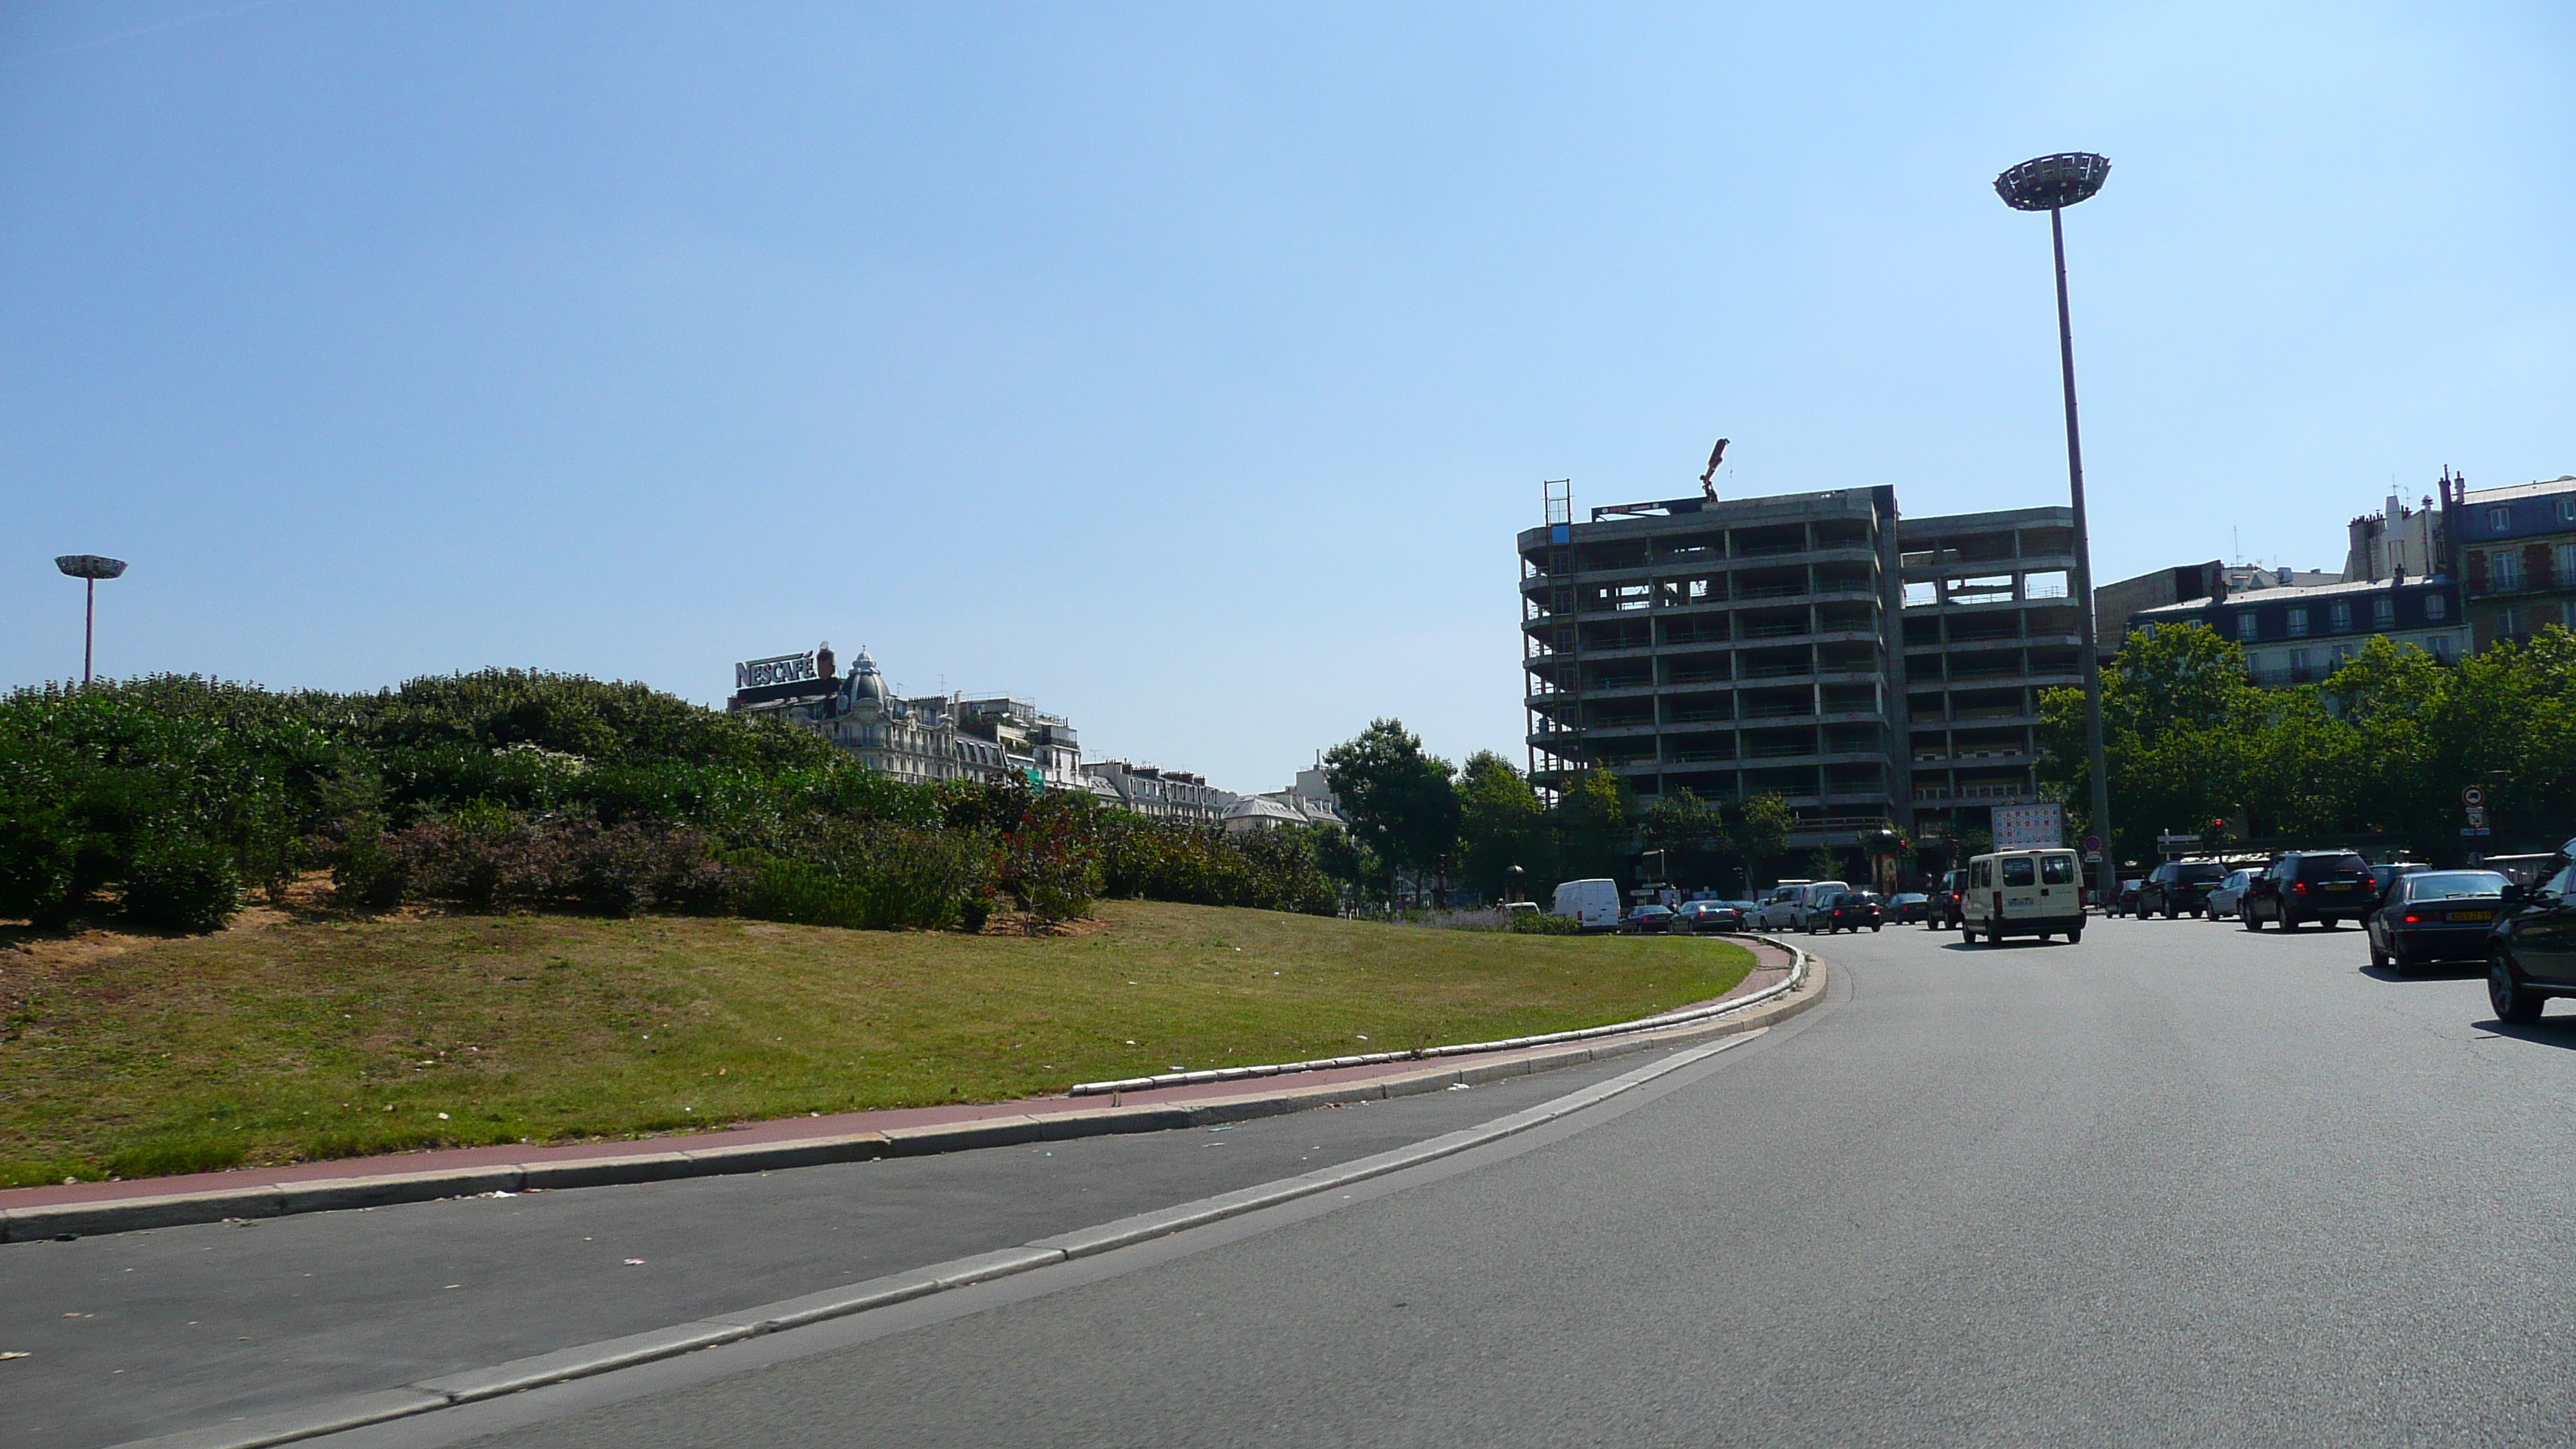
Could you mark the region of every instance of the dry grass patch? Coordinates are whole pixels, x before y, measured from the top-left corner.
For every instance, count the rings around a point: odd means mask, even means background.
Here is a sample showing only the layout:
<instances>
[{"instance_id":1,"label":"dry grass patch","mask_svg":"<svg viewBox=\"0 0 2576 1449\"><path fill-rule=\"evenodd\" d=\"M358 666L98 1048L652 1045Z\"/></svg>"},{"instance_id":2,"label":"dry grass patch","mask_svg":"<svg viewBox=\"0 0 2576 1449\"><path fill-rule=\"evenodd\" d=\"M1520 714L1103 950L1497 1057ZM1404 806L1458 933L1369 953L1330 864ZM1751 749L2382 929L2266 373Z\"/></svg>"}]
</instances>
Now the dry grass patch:
<instances>
[{"instance_id":1,"label":"dry grass patch","mask_svg":"<svg viewBox=\"0 0 2576 1449\"><path fill-rule=\"evenodd\" d=\"M1707 939L1524 936L1397 927L1237 909L1110 901L1094 927L1060 937L866 932L709 918L615 920L545 915L332 921L277 914L209 937L30 943L0 951L0 1183L155 1173L439 1146L659 1133L768 1117L1032 1095L1085 1080L1558 1030L1622 1020L1723 994L1751 969L1743 948Z\"/></svg>"}]
</instances>

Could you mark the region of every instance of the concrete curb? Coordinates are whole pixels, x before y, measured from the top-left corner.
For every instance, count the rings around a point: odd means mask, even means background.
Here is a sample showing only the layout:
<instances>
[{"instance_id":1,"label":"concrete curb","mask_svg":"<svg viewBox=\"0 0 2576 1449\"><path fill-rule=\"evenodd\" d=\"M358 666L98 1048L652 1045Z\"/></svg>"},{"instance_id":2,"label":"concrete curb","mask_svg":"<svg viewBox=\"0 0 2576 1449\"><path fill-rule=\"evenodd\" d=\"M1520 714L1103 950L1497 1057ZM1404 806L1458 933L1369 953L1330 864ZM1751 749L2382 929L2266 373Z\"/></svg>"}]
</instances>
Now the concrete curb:
<instances>
[{"instance_id":1,"label":"concrete curb","mask_svg":"<svg viewBox=\"0 0 2576 1449\"><path fill-rule=\"evenodd\" d=\"M0 1244L436 1200L494 1192L618 1185L863 1161L1102 1135L1214 1125L1364 1100L1383 1100L1566 1067L1753 1029L1785 1018L1813 1004L1811 956L1793 942L1755 936L1792 956L1790 976L1772 988L1720 1005L1529 1041L1557 1041L1470 1065L1442 1065L1368 1080L1271 1089L1238 1096L997 1117L776 1142L721 1145L654 1153L244 1186L215 1190L0 1210Z\"/></svg>"},{"instance_id":2,"label":"concrete curb","mask_svg":"<svg viewBox=\"0 0 2576 1449\"><path fill-rule=\"evenodd\" d=\"M1726 1032L1698 1031L1724 1038L1492 1121L1320 1171L1287 1178L998 1250L640 1334L611 1339L236 1422L130 1442L118 1449L260 1449L633 1366L751 1337L845 1317L1155 1239L1443 1159L1535 1128L1612 1099L1652 1080L1738 1046L1769 1029L1732 1022ZM1800 951L1793 979L1810 980L1817 988L1769 1019L1797 1014L1822 998L1821 972L1808 972L1809 959Z\"/></svg>"},{"instance_id":3,"label":"concrete curb","mask_svg":"<svg viewBox=\"0 0 2576 1449\"><path fill-rule=\"evenodd\" d=\"M1801 982L1804 967L1795 960L1788 979L1745 997L1604 1026L1490 1041L1252 1066L1165 1073L1152 1076L1073 1084L1066 1095L1074 1097L1134 1092L1414 1060L1476 1054L1600 1038L1667 1025L1677 1025L1731 1014L1793 992ZM1751 938L1776 946L1785 945L1773 938L1756 935ZM1796 947L1787 947L1795 957L1804 958Z\"/></svg>"}]
</instances>

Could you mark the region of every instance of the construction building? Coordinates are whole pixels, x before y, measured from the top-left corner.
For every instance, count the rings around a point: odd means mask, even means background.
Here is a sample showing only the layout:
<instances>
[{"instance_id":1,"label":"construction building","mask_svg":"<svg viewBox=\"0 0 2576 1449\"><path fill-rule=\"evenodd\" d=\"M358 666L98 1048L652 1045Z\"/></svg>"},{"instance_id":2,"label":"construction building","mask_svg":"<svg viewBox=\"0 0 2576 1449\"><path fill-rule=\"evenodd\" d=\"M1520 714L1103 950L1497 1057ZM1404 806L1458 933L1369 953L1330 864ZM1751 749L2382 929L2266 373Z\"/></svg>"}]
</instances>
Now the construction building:
<instances>
[{"instance_id":1,"label":"construction building","mask_svg":"<svg viewBox=\"0 0 2576 1449\"><path fill-rule=\"evenodd\" d=\"M1547 525L1519 535L1531 779L1540 790L1558 791L1595 765L1613 771L1641 799L1685 788L1708 800L1775 792L1796 812L1793 848L1844 848L1885 827L1926 836L1985 826L1992 805L2033 801L2038 690L2080 683L2082 629L2070 588L2073 541L2070 511L2064 506L1902 521L1888 486L1726 501L1696 498L1596 508L1577 523L1566 484L1549 484Z\"/></svg>"}]
</instances>

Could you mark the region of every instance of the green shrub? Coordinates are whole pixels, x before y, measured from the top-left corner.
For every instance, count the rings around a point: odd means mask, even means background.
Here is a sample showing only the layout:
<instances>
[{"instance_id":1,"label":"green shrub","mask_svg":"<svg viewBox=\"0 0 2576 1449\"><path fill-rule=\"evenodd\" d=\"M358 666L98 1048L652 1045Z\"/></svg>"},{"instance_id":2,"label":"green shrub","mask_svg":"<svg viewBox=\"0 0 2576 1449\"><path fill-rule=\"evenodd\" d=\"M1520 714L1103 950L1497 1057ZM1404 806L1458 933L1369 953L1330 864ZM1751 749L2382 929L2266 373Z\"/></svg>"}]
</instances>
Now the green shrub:
<instances>
[{"instance_id":1,"label":"green shrub","mask_svg":"<svg viewBox=\"0 0 2576 1449\"><path fill-rule=\"evenodd\" d=\"M1575 935L1580 933L1580 925L1574 918L1533 911L1512 913L1509 930L1514 933L1544 935Z\"/></svg>"},{"instance_id":2,"label":"green shrub","mask_svg":"<svg viewBox=\"0 0 2576 1449\"><path fill-rule=\"evenodd\" d=\"M210 932L222 928L239 908L241 884L232 853L205 841L176 835L154 842L140 851L126 872L124 908L128 917L150 925L191 932Z\"/></svg>"},{"instance_id":3,"label":"green shrub","mask_svg":"<svg viewBox=\"0 0 2576 1449\"><path fill-rule=\"evenodd\" d=\"M727 896L727 869L715 856L703 836L659 822L630 821L606 828L585 820L564 830L572 895L586 907L612 915L635 916L660 908L696 912L721 908Z\"/></svg>"},{"instance_id":4,"label":"green shrub","mask_svg":"<svg viewBox=\"0 0 2576 1449\"><path fill-rule=\"evenodd\" d=\"M388 842L381 817L369 811L352 818L344 829L344 837L332 857L333 901L344 908L382 911L401 903L408 877L402 862Z\"/></svg>"},{"instance_id":5,"label":"green shrub","mask_svg":"<svg viewBox=\"0 0 2576 1449\"><path fill-rule=\"evenodd\" d=\"M0 799L0 918L24 918L41 927L57 927L71 916L75 905L74 884L80 837L62 814L31 801Z\"/></svg>"},{"instance_id":6,"label":"green shrub","mask_svg":"<svg viewBox=\"0 0 2576 1449\"><path fill-rule=\"evenodd\" d=\"M734 904L739 913L756 918L861 929L945 929L958 925L971 902L989 901L989 838L976 831L921 831L852 822L812 843L812 853L802 859L747 854L735 859Z\"/></svg>"}]
</instances>

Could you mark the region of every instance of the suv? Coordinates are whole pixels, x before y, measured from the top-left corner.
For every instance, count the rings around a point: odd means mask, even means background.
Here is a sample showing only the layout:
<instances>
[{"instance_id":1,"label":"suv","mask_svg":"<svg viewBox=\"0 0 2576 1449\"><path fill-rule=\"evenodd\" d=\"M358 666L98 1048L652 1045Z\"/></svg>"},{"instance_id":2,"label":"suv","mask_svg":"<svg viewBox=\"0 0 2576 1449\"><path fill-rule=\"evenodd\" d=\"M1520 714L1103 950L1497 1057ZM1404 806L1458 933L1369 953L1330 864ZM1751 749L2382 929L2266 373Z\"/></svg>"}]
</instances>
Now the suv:
<instances>
[{"instance_id":1,"label":"suv","mask_svg":"<svg viewBox=\"0 0 2576 1449\"><path fill-rule=\"evenodd\" d=\"M1819 932L1857 931L1864 927L1874 931L1882 930L1884 917L1883 902L1873 891L1845 890L1821 899L1810 909L1805 929L1811 934Z\"/></svg>"},{"instance_id":2,"label":"suv","mask_svg":"<svg viewBox=\"0 0 2576 1449\"><path fill-rule=\"evenodd\" d=\"M2143 881L2137 898L2136 912L2141 918L2158 912L2169 920L2184 915L2200 915L2208 892L2225 878L2227 871L2219 863L2208 861L2174 861L2159 866Z\"/></svg>"},{"instance_id":3,"label":"suv","mask_svg":"<svg viewBox=\"0 0 2576 1449\"><path fill-rule=\"evenodd\" d=\"M1815 905L1827 896L1851 889L1847 883L1838 881L1783 883L1766 901L1759 912L1759 926L1763 929L1804 930Z\"/></svg>"},{"instance_id":4,"label":"suv","mask_svg":"<svg viewBox=\"0 0 2576 1449\"><path fill-rule=\"evenodd\" d=\"M1954 869L1944 873L1932 890L1925 911L1926 925L1936 931L1958 929L1961 915L1961 897L1967 874L1965 869Z\"/></svg>"},{"instance_id":5,"label":"suv","mask_svg":"<svg viewBox=\"0 0 2576 1449\"><path fill-rule=\"evenodd\" d=\"M2307 921L2320 921L2330 929L2344 920L2364 920L2379 904L2370 865L2359 854L2347 850L2288 853L2251 882L2239 903L2239 918L2247 930L2259 930L2266 919L2276 922L2285 930L2294 930Z\"/></svg>"}]
</instances>

